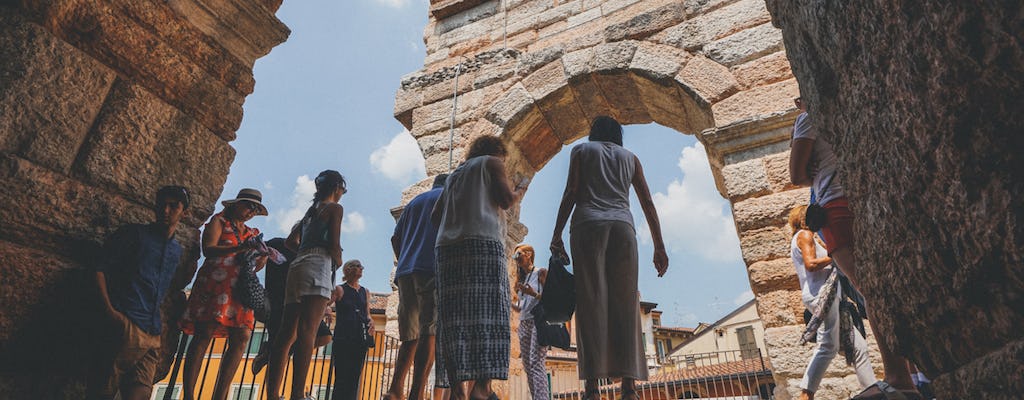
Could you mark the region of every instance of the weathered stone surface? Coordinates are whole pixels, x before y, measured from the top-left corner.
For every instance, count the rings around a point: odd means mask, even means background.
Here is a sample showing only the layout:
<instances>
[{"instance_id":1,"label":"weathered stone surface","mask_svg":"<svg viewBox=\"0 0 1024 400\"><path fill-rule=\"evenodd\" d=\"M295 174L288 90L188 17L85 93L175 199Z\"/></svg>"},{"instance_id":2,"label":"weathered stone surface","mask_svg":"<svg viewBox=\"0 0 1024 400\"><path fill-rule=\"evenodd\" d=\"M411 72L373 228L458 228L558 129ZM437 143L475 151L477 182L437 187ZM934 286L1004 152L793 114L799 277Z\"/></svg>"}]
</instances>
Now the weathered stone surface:
<instances>
[{"instance_id":1,"label":"weathered stone surface","mask_svg":"<svg viewBox=\"0 0 1024 400\"><path fill-rule=\"evenodd\" d=\"M797 187L791 183L791 179L788 172L789 168L789 152L785 151L777 154L767 156L763 158L765 169L768 173L768 182L773 192L779 192L794 189Z\"/></svg>"},{"instance_id":2,"label":"weathered stone surface","mask_svg":"<svg viewBox=\"0 0 1024 400\"><path fill-rule=\"evenodd\" d=\"M0 14L0 59L4 60L0 68L0 152L15 152L35 162L57 170L66 171L72 162L115 77L112 71L69 45L55 38L40 27L19 16L11 14Z\"/></svg>"},{"instance_id":3,"label":"weathered stone surface","mask_svg":"<svg viewBox=\"0 0 1024 400\"><path fill-rule=\"evenodd\" d=\"M742 0L689 20L666 30L665 42L674 46L690 50L699 50L711 42L742 30L768 22L770 18L763 1L755 0Z\"/></svg>"},{"instance_id":4,"label":"weathered stone surface","mask_svg":"<svg viewBox=\"0 0 1024 400\"><path fill-rule=\"evenodd\" d=\"M772 366L773 375L779 388L786 391L786 395L794 399L798 398L800 390L799 385L808 364L817 345L811 343L800 345L799 340L803 330L803 324L790 326L767 328L765 332L765 340L771 350ZM843 357L840 353L833 360L828 368L820 390L821 398L838 399L848 398L859 392L860 385L852 368L846 365ZM869 354L876 376L882 378L882 371L879 353L868 326L868 342Z\"/></svg>"},{"instance_id":5,"label":"weathered stone surface","mask_svg":"<svg viewBox=\"0 0 1024 400\"><path fill-rule=\"evenodd\" d=\"M623 42L607 43L599 45L594 48L594 54L590 61L589 70L594 71L611 72L619 70L624 70L629 67L636 52L639 42L633 41L621 41Z\"/></svg>"},{"instance_id":6,"label":"weathered stone surface","mask_svg":"<svg viewBox=\"0 0 1024 400\"><path fill-rule=\"evenodd\" d=\"M199 225L214 210L211 206L220 195L235 152L228 144L191 118L181 113L138 86L119 80L114 86L79 157L79 163L76 167L91 183L113 188L140 203L151 201L153 189L165 185L181 185L189 188L196 206L191 212Z\"/></svg>"},{"instance_id":7,"label":"weathered stone surface","mask_svg":"<svg viewBox=\"0 0 1024 400\"><path fill-rule=\"evenodd\" d=\"M1024 222L1024 174L1023 148L1024 110L1024 57L1020 45L1024 20L1019 4L967 1L951 3L934 1L852 5L840 2L784 1L768 0L768 7L783 32L794 73L800 81L802 96L810 105L817 130L836 147L845 189L857 214L855 229L862 278L861 289L887 329L879 333L899 344L898 348L929 375L941 376L939 398L1012 398L1020 394L1020 342L1024 334Z\"/></svg>"},{"instance_id":8,"label":"weathered stone surface","mask_svg":"<svg viewBox=\"0 0 1024 400\"><path fill-rule=\"evenodd\" d=\"M742 253L745 262L749 265L755 262L786 257L789 255L789 247L790 237L786 229L779 227L768 227L759 229L741 232L740 238Z\"/></svg>"},{"instance_id":9,"label":"weathered stone surface","mask_svg":"<svg viewBox=\"0 0 1024 400\"><path fill-rule=\"evenodd\" d=\"M777 290L800 290L799 282L795 273L791 258L781 258L773 260L758 262L751 264L748 270L752 290L756 293L765 293Z\"/></svg>"},{"instance_id":10,"label":"weathered stone surface","mask_svg":"<svg viewBox=\"0 0 1024 400\"><path fill-rule=\"evenodd\" d=\"M805 308L801 301L800 290L796 289L792 290L778 290L762 293L755 293L755 297L758 305L758 313L766 328L795 325L802 321L802 315Z\"/></svg>"},{"instance_id":11,"label":"weathered stone surface","mask_svg":"<svg viewBox=\"0 0 1024 400\"><path fill-rule=\"evenodd\" d=\"M765 23L756 27L745 30L712 42L703 48L708 57L726 66L732 66L746 62L782 49L782 38L781 31L774 27L769 23Z\"/></svg>"},{"instance_id":12,"label":"weathered stone surface","mask_svg":"<svg viewBox=\"0 0 1024 400\"><path fill-rule=\"evenodd\" d=\"M484 0L430 0L430 12L435 18L440 19L448 17L476 6L486 1Z\"/></svg>"},{"instance_id":13,"label":"weathered stone surface","mask_svg":"<svg viewBox=\"0 0 1024 400\"><path fill-rule=\"evenodd\" d=\"M799 96L799 89L794 79L784 81L740 92L733 95L717 103L712 106L716 122L720 125L725 125L745 119L768 114L781 110L787 110L791 108L793 103L792 99Z\"/></svg>"},{"instance_id":14,"label":"weathered stone surface","mask_svg":"<svg viewBox=\"0 0 1024 400\"><path fill-rule=\"evenodd\" d=\"M764 163L757 159L724 166L721 172L725 189L725 195L730 199L737 201L754 196L760 196L771 192Z\"/></svg>"},{"instance_id":15,"label":"weathered stone surface","mask_svg":"<svg viewBox=\"0 0 1024 400\"><path fill-rule=\"evenodd\" d=\"M556 61L548 64L523 79L522 83L524 87L534 99L543 99L557 90L566 86L568 81L564 71L564 67L561 61Z\"/></svg>"},{"instance_id":16,"label":"weathered stone surface","mask_svg":"<svg viewBox=\"0 0 1024 400\"><path fill-rule=\"evenodd\" d=\"M290 31L274 14L280 4L280 0L271 0L270 4L260 5L256 2L244 1L205 1L200 4L200 0L168 0L168 5L204 33L212 38L251 69L255 60L269 53L272 48L286 40Z\"/></svg>"},{"instance_id":17,"label":"weathered stone surface","mask_svg":"<svg viewBox=\"0 0 1024 400\"><path fill-rule=\"evenodd\" d=\"M741 89L747 89L758 86L761 86L785 80L792 77L792 73L789 62L785 55L785 52L781 51L751 61L746 63L735 66L731 70Z\"/></svg>"},{"instance_id":18,"label":"weathered stone surface","mask_svg":"<svg viewBox=\"0 0 1024 400\"><path fill-rule=\"evenodd\" d=\"M733 216L739 230L755 229L772 225L786 225L790 210L796 206L809 204L809 190L805 188L797 189L749 199L734 203ZM760 162L760 160L751 160L751 162Z\"/></svg>"},{"instance_id":19,"label":"weathered stone surface","mask_svg":"<svg viewBox=\"0 0 1024 400\"><path fill-rule=\"evenodd\" d=\"M624 22L608 26L605 31L605 36L607 40L612 42L629 39L636 39L644 37L661 30L683 19L685 15L684 6L679 3L671 3L664 6L639 14Z\"/></svg>"},{"instance_id":20,"label":"weathered stone surface","mask_svg":"<svg viewBox=\"0 0 1024 400\"><path fill-rule=\"evenodd\" d=\"M668 81L672 80L680 69L691 58L690 54L673 47L655 44L648 42L642 42L638 47L631 62L630 69L637 74L659 82Z\"/></svg>"},{"instance_id":21,"label":"weathered stone surface","mask_svg":"<svg viewBox=\"0 0 1024 400\"><path fill-rule=\"evenodd\" d=\"M702 56L696 56L691 58L679 73L678 80L685 82L703 98L712 103L717 102L737 92L738 84L728 68Z\"/></svg>"}]
</instances>

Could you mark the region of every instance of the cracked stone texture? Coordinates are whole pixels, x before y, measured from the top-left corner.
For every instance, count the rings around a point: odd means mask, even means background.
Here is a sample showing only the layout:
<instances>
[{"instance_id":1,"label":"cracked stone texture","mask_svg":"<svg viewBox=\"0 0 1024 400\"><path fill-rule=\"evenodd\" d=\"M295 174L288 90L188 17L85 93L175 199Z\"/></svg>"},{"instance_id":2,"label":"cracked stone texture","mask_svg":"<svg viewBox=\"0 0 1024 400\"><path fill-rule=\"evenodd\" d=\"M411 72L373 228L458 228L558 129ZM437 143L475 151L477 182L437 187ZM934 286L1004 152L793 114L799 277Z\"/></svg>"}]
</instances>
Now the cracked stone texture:
<instances>
[{"instance_id":1,"label":"cracked stone texture","mask_svg":"<svg viewBox=\"0 0 1024 400\"><path fill-rule=\"evenodd\" d=\"M241 118L243 98L253 90L252 63L286 38L290 31L273 15L281 1L192 0L142 1L112 0L102 2L68 1L6 2L0 9L0 178L6 189L0 192L0 257L5 267L0 284L0 390L5 398L81 399L82 379L90 363L81 361L97 358L93 344L102 327L100 310L84 299L94 298L90 267L105 236L124 223L150 221L153 191L161 185L181 184L191 188L193 204L177 234L187 251L171 285L184 288L197 267L199 227L212 212L235 154L230 144ZM81 334L54 338L71 327Z\"/></svg>"},{"instance_id":2,"label":"cracked stone texture","mask_svg":"<svg viewBox=\"0 0 1024 400\"><path fill-rule=\"evenodd\" d=\"M935 380L939 398L1018 399L1022 390L1024 363L1020 343L1024 335L1024 172L1024 112L1024 50L1024 5L1018 2L956 1L863 1L767 0L776 27L781 27L787 52L821 138L831 141L837 150L843 187L848 190L855 220L863 292L881 317L878 330Z\"/></svg>"}]
</instances>

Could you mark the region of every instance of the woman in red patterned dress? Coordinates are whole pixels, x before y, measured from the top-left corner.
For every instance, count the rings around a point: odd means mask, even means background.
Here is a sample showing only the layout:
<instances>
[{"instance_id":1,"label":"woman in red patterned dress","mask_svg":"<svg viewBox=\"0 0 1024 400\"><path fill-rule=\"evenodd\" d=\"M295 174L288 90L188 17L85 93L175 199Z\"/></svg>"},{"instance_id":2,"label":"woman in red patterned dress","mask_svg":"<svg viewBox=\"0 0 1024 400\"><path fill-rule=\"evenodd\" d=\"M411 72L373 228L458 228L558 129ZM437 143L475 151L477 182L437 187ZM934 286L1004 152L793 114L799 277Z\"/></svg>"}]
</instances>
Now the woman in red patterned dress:
<instances>
[{"instance_id":1,"label":"woman in red patterned dress","mask_svg":"<svg viewBox=\"0 0 1024 400\"><path fill-rule=\"evenodd\" d=\"M187 310L180 323L183 332L193 336L187 351L184 372L184 399L191 400L195 398L195 387L202 365L202 360L214 338L228 338L228 348L222 356L215 386L210 397L201 396L208 399L226 400L232 379L238 367L254 326L254 314L252 310L243 306L231 293L239 273L237 254L253 247L245 241L260 234L257 229L246 226L245 222L257 215L267 215L267 208L261 204L261 193L254 189L242 189L235 199L223 201L224 210L212 217L206 225L202 237L202 249L206 260L198 272L190 296ZM258 260L257 267L262 268L267 261L265 256Z\"/></svg>"}]
</instances>

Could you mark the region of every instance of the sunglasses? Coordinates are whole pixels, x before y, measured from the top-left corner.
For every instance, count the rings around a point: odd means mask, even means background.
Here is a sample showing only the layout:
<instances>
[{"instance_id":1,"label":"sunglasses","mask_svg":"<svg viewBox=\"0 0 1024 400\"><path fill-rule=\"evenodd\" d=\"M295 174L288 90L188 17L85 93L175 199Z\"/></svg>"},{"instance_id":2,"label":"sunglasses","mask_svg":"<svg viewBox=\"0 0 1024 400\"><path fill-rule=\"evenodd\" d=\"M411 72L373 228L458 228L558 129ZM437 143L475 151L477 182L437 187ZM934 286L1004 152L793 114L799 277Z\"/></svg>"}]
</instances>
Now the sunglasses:
<instances>
[{"instance_id":1,"label":"sunglasses","mask_svg":"<svg viewBox=\"0 0 1024 400\"><path fill-rule=\"evenodd\" d=\"M247 210L252 211L258 211L260 208L260 206L252 202L246 201L243 202Z\"/></svg>"}]
</instances>

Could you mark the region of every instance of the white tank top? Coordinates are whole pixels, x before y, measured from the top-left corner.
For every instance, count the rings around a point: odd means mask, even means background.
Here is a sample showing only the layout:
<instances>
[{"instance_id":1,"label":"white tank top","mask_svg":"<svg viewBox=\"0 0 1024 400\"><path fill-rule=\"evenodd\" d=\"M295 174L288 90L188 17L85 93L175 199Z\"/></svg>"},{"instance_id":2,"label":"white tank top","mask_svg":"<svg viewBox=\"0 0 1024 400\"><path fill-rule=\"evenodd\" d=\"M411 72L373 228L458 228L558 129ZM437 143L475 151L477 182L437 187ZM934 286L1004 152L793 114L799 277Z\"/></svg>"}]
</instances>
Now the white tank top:
<instances>
[{"instance_id":1,"label":"white tank top","mask_svg":"<svg viewBox=\"0 0 1024 400\"><path fill-rule=\"evenodd\" d=\"M468 160L453 171L446 181L445 187L438 201L438 206L444 206L443 213L436 242L437 246L451 244L467 239L482 239L493 240L504 243L506 222L502 210L491 197L491 186L496 184L486 169L486 162L492 156L479 156Z\"/></svg>"},{"instance_id":2,"label":"white tank top","mask_svg":"<svg viewBox=\"0 0 1024 400\"><path fill-rule=\"evenodd\" d=\"M628 150L614 143L597 141L583 143L574 147L570 158L579 159L579 167L582 169L570 229L583 223L594 221L619 221L634 225L629 203L629 191L635 171L635 155Z\"/></svg>"},{"instance_id":3,"label":"white tank top","mask_svg":"<svg viewBox=\"0 0 1024 400\"><path fill-rule=\"evenodd\" d=\"M803 255L797 244L797 234L794 234L791 243L791 255L793 264L800 282L802 295L802 300L806 305L811 303L817 296L821 288L827 279L831 271L830 267L823 268L813 272L807 270L803 261ZM821 258L827 256L827 250L821 246L815 240L816 258Z\"/></svg>"},{"instance_id":4,"label":"white tank top","mask_svg":"<svg viewBox=\"0 0 1024 400\"><path fill-rule=\"evenodd\" d=\"M520 313L520 320L528 320L533 319L532 312L533 308L539 305L539 299L519 291ZM528 285L532 288L539 294L543 291L539 281L539 277L538 268L534 267L534 270L529 273L525 279L524 284Z\"/></svg>"}]
</instances>

